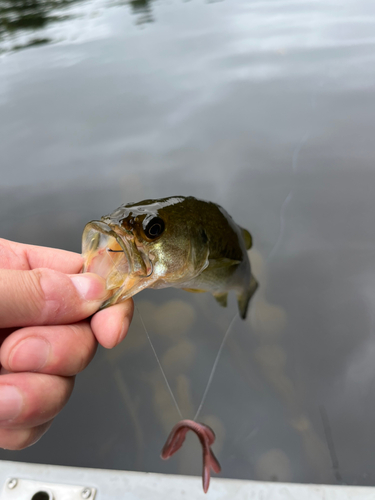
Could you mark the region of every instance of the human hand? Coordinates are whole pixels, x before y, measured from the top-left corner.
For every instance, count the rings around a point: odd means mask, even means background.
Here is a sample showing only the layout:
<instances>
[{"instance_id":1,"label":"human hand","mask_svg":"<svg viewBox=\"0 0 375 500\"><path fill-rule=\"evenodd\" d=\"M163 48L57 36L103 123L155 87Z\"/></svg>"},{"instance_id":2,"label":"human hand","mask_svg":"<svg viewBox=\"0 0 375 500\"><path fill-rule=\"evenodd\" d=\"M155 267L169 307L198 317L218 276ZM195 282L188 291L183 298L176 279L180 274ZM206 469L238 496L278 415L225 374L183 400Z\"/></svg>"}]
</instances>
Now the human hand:
<instances>
[{"instance_id":1,"label":"human hand","mask_svg":"<svg viewBox=\"0 0 375 500\"><path fill-rule=\"evenodd\" d=\"M112 348L124 339L133 314L133 301L129 300L98 312L97 311L107 294L104 280L97 275L89 273L79 274L83 263L82 257L78 254L61 250L21 244L0 239L0 448L18 450L34 444L49 428L53 419L61 410L68 400L73 388L75 375L86 367L94 356L98 342L106 348Z\"/></svg>"}]
</instances>

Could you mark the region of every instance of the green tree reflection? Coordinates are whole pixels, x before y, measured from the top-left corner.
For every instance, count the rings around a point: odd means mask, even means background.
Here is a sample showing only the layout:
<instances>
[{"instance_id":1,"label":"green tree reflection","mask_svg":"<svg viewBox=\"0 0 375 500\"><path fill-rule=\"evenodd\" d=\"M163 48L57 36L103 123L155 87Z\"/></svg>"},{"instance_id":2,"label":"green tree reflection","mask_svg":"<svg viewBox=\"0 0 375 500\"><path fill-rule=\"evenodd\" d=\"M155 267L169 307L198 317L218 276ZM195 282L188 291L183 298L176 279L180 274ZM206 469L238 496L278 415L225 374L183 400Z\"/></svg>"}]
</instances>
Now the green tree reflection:
<instances>
[{"instance_id":1,"label":"green tree reflection","mask_svg":"<svg viewBox=\"0 0 375 500\"><path fill-rule=\"evenodd\" d=\"M134 14L136 18L136 24L140 25L141 24L152 22L154 21L151 5L154 0L119 0L112 4L117 5L130 6L132 14Z\"/></svg>"},{"instance_id":2,"label":"green tree reflection","mask_svg":"<svg viewBox=\"0 0 375 500\"><path fill-rule=\"evenodd\" d=\"M48 43L50 39L38 36L38 32L52 23L64 20L70 17L63 14L63 10L73 4L83 0L0 0L0 41L9 41L8 50L13 50L39 44ZM19 44L17 42L17 35L26 34L27 42Z\"/></svg>"},{"instance_id":3,"label":"green tree reflection","mask_svg":"<svg viewBox=\"0 0 375 500\"><path fill-rule=\"evenodd\" d=\"M45 30L50 24L60 22L71 18L73 14L68 10L72 5L85 1L83 0L0 0L0 53L4 51L15 50L32 46L52 42L53 40L46 35ZM152 22L153 18L151 6L152 0L107 0L107 7L116 6L125 6L130 7L132 13L135 15L136 23L141 24Z\"/></svg>"},{"instance_id":4,"label":"green tree reflection","mask_svg":"<svg viewBox=\"0 0 375 500\"><path fill-rule=\"evenodd\" d=\"M149 0L131 0L130 5L134 14L137 15L137 24L141 24L149 22L153 22L152 12L151 7L151 1Z\"/></svg>"}]
</instances>

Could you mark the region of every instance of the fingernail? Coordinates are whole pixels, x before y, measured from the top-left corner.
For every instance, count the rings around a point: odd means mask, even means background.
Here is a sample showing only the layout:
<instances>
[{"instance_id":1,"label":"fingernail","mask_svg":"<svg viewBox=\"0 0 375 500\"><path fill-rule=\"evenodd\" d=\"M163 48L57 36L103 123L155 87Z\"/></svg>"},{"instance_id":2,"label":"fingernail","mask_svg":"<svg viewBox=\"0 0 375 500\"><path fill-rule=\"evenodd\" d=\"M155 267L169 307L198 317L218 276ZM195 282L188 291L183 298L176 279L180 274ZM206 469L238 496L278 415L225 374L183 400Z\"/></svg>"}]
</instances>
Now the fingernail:
<instances>
[{"instance_id":1,"label":"fingernail","mask_svg":"<svg viewBox=\"0 0 375 500\"><path fill-rule=\"evenodd\" d=\"M38 371L46 365L50 352L50 343L45 339L37 337L30 337L17 344L11 351L9 358L9 365L12 371Z\"/></svg>"},{"instance_id":2,"label":"fingernail","mask_svg":"<svg viewBox=\"0 0 375 500\"><path fill-rule=\"evenodd\" d=\"M23 404L23 399L21 394L17 388L13 386L9 385L0 385L0 421L5 421L15 419L21 412Z\"/></svg>"},{"instance_id":3,"label":"fingernail","mask_svg":"<svg viewBox=\"0 0 375 500\"><path fill-rule=\"evenodd\" d=\"M108 293L105 287L105 280L97 276L92 274L88 274L72 275L71 274L70 278L78 293L81 298L88 301L102 301L107 297Z\"/></svg>"}]
</instances>

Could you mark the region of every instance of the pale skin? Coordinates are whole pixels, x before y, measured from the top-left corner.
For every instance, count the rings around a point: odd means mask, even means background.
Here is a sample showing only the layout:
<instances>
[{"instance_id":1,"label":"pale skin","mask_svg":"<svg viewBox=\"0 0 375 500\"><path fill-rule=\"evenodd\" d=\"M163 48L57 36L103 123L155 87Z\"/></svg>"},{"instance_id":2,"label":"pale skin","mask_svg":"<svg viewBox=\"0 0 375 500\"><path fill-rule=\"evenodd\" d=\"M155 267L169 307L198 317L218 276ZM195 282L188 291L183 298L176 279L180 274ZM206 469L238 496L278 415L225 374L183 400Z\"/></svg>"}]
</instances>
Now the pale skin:
<instances>
[{"instance_id":1,"label":"pale skin","mask_svg":"<svg viewBox=\"0 0 375 500\"><path fill-rule=\"evenodd\" d=\"M112 348L121 342L126 335L133 315L133 303L131 299L98 312L99 307L107 297L104 280L98 276L90 273L79 274L83 263L81 255L67 251L21 244L0 239L0 448L19 450L35 443L49 428L54 418L66 404L73 389L75 375L84 369L93 359L98 343L107 348Z\"/></svg>"}]
</instances>

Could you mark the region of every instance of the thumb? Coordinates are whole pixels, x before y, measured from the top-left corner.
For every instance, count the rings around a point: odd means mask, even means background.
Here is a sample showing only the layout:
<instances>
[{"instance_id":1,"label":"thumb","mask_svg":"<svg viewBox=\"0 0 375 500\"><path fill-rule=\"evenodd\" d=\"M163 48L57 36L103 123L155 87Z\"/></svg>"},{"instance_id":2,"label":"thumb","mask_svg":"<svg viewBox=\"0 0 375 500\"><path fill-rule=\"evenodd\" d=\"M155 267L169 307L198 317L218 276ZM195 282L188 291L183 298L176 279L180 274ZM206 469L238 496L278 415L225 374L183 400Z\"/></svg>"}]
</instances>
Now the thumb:
<instances>
[{"instance_id":1,"label":"thumb","mask_svg":"<svg viewBox=\"0 0 375 500\"><path fill-rule=\"evenodd\" d=\"M105 288L105 281L100 277L91 273L69 275L49 269L42 268L29 271L9 270L0 270L0 328L55 324L66 324L80 321L96 312L108 294Z\"/></svg>"}]
</instances>

